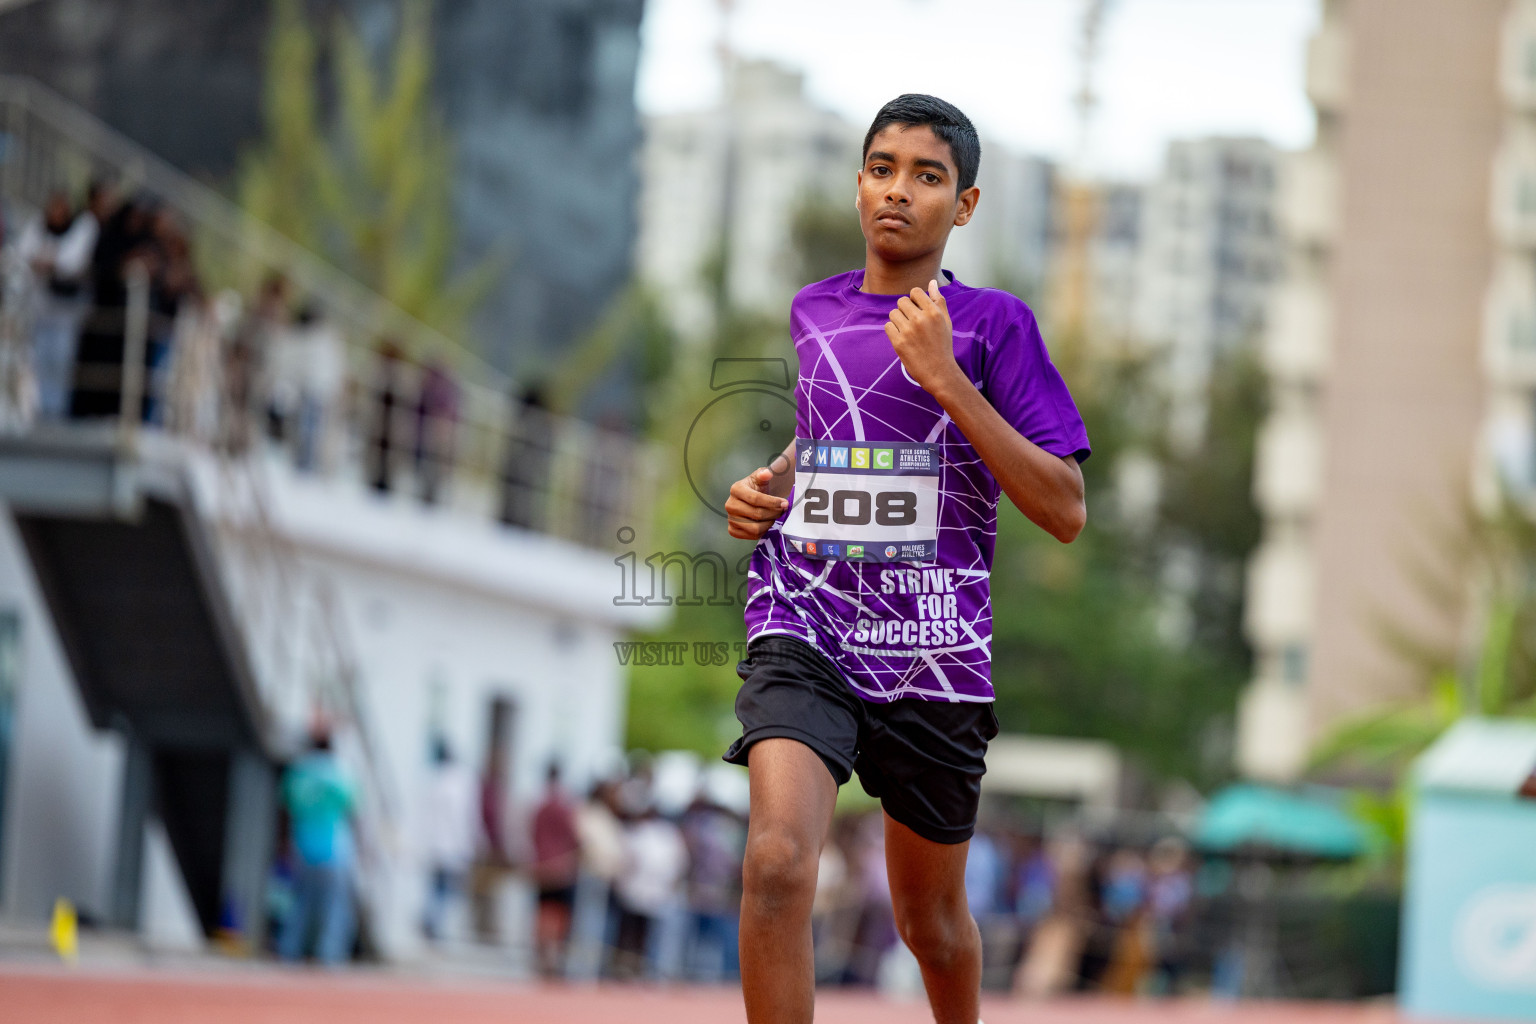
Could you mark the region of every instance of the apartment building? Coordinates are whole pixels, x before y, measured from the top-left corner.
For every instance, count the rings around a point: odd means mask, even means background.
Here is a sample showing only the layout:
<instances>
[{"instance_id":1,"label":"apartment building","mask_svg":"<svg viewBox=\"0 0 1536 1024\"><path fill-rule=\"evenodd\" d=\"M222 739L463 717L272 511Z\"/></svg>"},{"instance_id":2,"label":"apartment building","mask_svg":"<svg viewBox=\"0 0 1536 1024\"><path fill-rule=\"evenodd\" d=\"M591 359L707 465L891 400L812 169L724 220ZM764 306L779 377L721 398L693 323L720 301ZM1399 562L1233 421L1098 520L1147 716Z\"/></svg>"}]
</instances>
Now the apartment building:
<instances>
[{"instance_id":1,"label":"apartment building","mask_svg":"<svg viewBox=\"0 0 1536 1024\"><path fill-rule=\"evenodd\" d=\"M1495 161L1490 209L1495 240L1496 264L1485 308L1482 356L1488 399L1475 487L1480 506L1487 507L1498 496L1499 485L1528 498L1536 487L1536 2L1520 0L1510 6L1500 45L1499 84L1505 107L1503 131Z\"/></svg>"},{"instance_id":2,"label":"apartment building","mask_svg":"<svg viewBox=\"0 0 1536 1024\"><path fill-rule=\"evenodd\" d=\"M724 256L727 296L740 307L768 312L783 308L797 287L792 231L795 212L811 199L852 206L863 131L806 97L802 73L765 61L742 61L733 65L723 104L713 109L652 117L646 123L636 264L640 277L659 291L680 331L695 335L709 328L712 297L706 276Z\"/></svg>"},{"instance_id":3,"label":"apartment building","mask_svg":"<svg viewBox=\"0 0 1536 1024\"><path fill-rule=\"evenodd\" d=\"M1167 371L1181 417L1175 425L1192 439L1203 425L1203 394L1212 364L1220 354L1253 342L1262 328L1278 256L1273 214L1277 153L1267 141L1244 138L1204 138L1170 142L1160 175L1145 189L1136 255L1135 290L1131 312L1131 332L1145 343L1168 348Z\"/></svg>"},{"instance_id":4,"label":"apartment building","mask_svg":"<svg viewBox=\"0 0 1536 1024\"><path fill-rule=\"evenodd\" d=\"M1530 421L1530 402L1509 382L1513 365L1536 341L1536 275L1518 230L1495 234L1494 225L1522 210L1519 174L1508 210L1492 197L1526 150L1523 111L1536 91L1529 4L1500 0L1324 0L1322 23L1307 51L1307 90L1317 115L1316 143L1283 163L1279 207L1284 269L1261 350L1272 381L1269 416L1259 439L1254 492L1266 519L1263 540L1249 567L1246 628L1256 654L1255 674L1239 712L1238 767L1251 776L1284 780L1303 772L1310 746L1339 721L1413 694L1421 679L1390 638L1395 634L1449 650L1459 642L1464 615L1426 592L1424 576L1456 567L1442 538L1463 514L1487 439ZM1527 207L1536 213L1535 178ZM1484 308L1502 311L1494 325Z\"/></svg>"}]
</instances>

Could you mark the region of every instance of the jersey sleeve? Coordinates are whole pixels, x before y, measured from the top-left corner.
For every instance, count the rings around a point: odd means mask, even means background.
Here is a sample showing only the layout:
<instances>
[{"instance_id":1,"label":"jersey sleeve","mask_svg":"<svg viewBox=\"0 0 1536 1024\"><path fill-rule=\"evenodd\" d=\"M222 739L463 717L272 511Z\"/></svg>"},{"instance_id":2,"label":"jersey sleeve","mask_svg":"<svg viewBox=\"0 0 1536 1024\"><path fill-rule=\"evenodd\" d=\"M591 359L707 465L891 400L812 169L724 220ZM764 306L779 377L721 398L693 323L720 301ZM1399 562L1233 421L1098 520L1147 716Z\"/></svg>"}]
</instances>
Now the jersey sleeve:
<instances>
[{"instance_id":1,"label":"jersey sleeve","mask_svg":"<svg viewBox=\"0 0 1536 1024\"><path fill-rule=\"evenodd\" d=\"M1092 453L1084 423L1062 377L1051 361L1034 315L1027 313L1013 320L989 346L983 377L983 393L1000 415L1026 438L1044 450L1058 457L1074 456L1080 463Z\"/></svg>"}]
</instances>

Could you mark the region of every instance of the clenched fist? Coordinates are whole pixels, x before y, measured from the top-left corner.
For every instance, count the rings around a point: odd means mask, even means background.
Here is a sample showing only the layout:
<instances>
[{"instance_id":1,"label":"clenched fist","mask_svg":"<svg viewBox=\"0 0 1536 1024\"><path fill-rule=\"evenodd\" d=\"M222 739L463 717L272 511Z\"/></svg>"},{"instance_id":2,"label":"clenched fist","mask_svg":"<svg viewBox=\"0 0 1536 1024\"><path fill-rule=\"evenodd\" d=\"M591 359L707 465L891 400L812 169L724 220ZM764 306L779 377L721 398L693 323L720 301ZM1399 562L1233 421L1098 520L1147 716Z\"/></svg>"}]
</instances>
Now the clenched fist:
<instances>
[{"instance_id":1,"label":"clenched fist","mask_svg":"<svg viewBox=\"0 0 1536 1024\"><path fill-rule=\"evenodd\" d=\"M954 358L952 326L945 299L936 280L931 280L926 293L921 288L913 288L910 294L899 299L895 308L890 312L885 331L908 376L932 395L945 387L953 386L963 374Z\"/></svg>"},{"instance_id":2,"label":"clenched fist","mask_svg":"<svg viewBox=\"0 0 1536 1024\"><path fill-rule=\"evenodd\" d=\"M788 507L787 497L794 482L793 462L787 455L782 454L771 461L771 467L762 467L733 484L724 508L728 518L728 533L735 538L755 541L762 538Z\"/></svg>"}]
</instances>

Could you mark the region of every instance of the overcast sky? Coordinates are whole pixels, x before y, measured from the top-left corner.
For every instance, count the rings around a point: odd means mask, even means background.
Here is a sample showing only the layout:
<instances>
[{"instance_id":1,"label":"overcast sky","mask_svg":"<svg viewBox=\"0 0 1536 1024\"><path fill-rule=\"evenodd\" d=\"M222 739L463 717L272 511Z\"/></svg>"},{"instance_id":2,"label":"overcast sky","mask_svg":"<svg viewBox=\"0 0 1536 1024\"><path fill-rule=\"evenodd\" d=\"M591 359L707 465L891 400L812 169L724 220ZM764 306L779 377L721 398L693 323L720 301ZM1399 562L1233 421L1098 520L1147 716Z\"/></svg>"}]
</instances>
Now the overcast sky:
<instances>
[{"instance_id":1,"label":"overcast sky","mask_svg":"<svg viewBox=\"0 0 1536 1024\"><path fill-rule=\"evenodd\" d=\"M804 70L811 97L863 126L884 101L904 91L929 92L953 101L970 115L982 134L1014 149L1067 159L1076 139L1070 98L1077 84L1076 47L1081 0L737 0L732 43L745 56L768 57ZM1092 145L1093 168L1109 176L1141 177L1156 168L1167 139L1212 134L1259 135L1291 149L1308 144L1314 121L1303 91L1305 42L1317 23L1321 0L1115 0L1106 23L1098 79L1101 104ZM647 0L637 95L643 112L659 113L710 106L720 94L714 47L719 24L715 0Z\"/></svg>"}]
</instances>

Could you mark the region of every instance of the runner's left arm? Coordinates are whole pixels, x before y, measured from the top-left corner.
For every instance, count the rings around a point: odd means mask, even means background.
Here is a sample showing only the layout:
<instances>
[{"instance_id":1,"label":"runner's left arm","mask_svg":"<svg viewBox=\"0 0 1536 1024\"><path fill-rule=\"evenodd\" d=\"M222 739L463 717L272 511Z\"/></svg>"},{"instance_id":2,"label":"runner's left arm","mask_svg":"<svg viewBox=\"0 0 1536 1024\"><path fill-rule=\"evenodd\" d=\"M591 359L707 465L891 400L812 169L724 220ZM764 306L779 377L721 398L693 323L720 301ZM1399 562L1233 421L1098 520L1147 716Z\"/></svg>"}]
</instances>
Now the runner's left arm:
<instances>
[{"instance_id":1,"label":"runner's left arm","mask_svg":"<svg viewBox=\"0 0 1536 1024\"><path fill-rule=\"evenodd\" d=\"M1010 500L1026 517L1064 544L1076 538L1087 521L1082 473L1074 456L1058 457L1035 445L1005 420L969 380L954 359L952 327L944 298L935 280L926 293L918 288L899 300L885 328L895 350L912 379L934 396L989 468Z\"/></svg>"}]
</instances>

